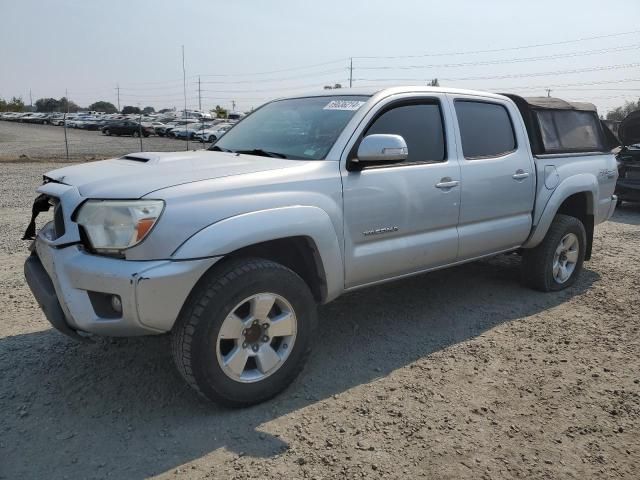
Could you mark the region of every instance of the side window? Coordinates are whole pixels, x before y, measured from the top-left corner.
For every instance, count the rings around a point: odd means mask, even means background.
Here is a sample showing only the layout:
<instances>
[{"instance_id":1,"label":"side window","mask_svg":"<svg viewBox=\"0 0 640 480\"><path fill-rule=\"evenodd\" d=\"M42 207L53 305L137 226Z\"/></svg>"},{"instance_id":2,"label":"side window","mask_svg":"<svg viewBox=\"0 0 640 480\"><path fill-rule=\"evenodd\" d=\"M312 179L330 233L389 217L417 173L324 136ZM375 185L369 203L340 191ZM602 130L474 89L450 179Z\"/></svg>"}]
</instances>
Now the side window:
<instances>
[{"instance_id":1,"label":"side window","mask_svg":"<svg viewBox=\"0 0 640 480\"><path fill-rule=\"evenodd\" d=\"M408 149L408 157L405 163L414 162L443 161L445 157L445 147L443 125L439 105L434 103L397 106L383 113L369 127L365 135L378 134L396 134L402 136L406 142Z\"/></svg>"},{"instance_id":2,"label":"side window","mask_svg":"<svg viewBox=\"0 0 640 480\"><path fill-rule=\"evenodd\" d=\"M599 119L595 113L569 110L540 110L536 112L542 136L545 151L549 153L579 151L603 151L604 147L599 128Z\"/></svg>"},{"instance_id":3,"label":"side window","mask_svg":"<svg viewBox=\"0 0 640 480\"><path fill-rule=\"evenodd\" d=\"M505 107L498 104L474 101L456 100L455 107L461 138L464 157L468 159L500 156L516 149L516 142L513 127L508 113Z\"/></svg>"}]
</instances>

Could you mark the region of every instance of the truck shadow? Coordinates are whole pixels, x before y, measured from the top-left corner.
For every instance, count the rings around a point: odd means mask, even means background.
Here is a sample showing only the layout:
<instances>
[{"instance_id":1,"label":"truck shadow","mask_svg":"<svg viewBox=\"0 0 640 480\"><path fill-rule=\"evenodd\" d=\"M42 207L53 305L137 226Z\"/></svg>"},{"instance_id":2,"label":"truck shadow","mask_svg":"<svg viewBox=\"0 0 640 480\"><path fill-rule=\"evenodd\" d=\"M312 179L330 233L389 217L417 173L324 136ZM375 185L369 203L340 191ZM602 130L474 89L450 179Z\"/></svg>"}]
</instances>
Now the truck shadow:
<instances>
[{"instance_id":1,"label":"truck shadow","mask_svg":"<svg viewBox=\"0 0 640 480\"><path fill-rule=\"evenodd\" d=\"M542 312L585 292L600 276L587 268L577 283L567 291L545 294L527 289L519 283L519 260L513 256L503 256L355 292L321 308L317 343L307 368L289 389L269 402L244 410L227 410L202 400L185 385L172 364L167 336L136 339L102 339L92 345L78 344L52 330L0 339L0 454L0 475L9 478L101 478L142 478L168 471L219 449L250 456L271 457L288 449L286 441L268 433L268 422L384 376L448 346L471 339L496 326Z\"/></svg>"}]
</instances>

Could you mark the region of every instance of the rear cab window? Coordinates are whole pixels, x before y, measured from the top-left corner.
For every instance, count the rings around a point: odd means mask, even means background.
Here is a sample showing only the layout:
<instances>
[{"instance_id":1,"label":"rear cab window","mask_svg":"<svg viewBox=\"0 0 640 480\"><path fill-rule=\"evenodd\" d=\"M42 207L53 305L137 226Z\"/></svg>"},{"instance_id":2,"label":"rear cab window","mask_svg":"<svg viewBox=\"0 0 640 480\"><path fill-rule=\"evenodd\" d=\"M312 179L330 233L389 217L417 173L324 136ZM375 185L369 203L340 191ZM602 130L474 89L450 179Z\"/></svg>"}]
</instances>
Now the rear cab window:
<instances>
[{"instance_id":1,"label":"rear cab window","mask_svg":"<svg viewBox=\"0 0 640 480\"><path fill-rule=\"evenodd\" d=\"M507 110L503 105L486 101L474 100L455 100L455 109L459 127L463 153L466 159L478 159L502 156L516 150L517 146L512 120Z\"/></svg>"}]
</instances>

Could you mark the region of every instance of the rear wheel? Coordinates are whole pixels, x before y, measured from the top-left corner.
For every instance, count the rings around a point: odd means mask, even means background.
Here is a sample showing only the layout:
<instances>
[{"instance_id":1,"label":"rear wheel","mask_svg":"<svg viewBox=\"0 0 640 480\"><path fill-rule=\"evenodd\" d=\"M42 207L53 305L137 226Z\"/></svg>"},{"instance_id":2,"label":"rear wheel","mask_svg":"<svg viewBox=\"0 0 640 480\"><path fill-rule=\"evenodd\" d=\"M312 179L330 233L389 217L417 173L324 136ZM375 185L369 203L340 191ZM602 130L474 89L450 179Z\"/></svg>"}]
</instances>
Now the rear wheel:
<instances>
[{"instance_id":1,"label":"rear wheel","mask_svg":"<svg viewBox=\"0 0 640 480\"><path fill-rule=\"evenodd\" d=\"M557 214L554 219L542 243L533 249L525 249L523 255L523 277L526 283L533 288L543 291L557 291L568 287L574 283L582 269L586 247L586 234L584 226L579 219L567 215Z\"/></svg>"},{"instance_id":2,"label":"rear wheel","mask_svg":"<svg viewBox=\"0 0 640 480\"><path fill-rule=\"evenodd\" d=\"M111 131L108 129L107 129L103 131L104 134L108 136L111 136Z\"/></svg>"},{"instance_id":3,"label":"rear wheel","mask_svg":"<svg viewBox=\"0 0 640 480\"><path fill-rule=\"evenodd\" d=\"M210 141L211 143L216 141L217 139L215 135L210 135L208 139L209 143Z\"/></svg>"},{"instance_id":4,"label":"rear wheel","mask_svg":"<svg viewBox=\"0 0 640 480\"><path fill-rule=\"evenodd\" d=\"M307 285L296 273L277 263L261 259L240 259L230 261L215 269L198 284L186 302L172 333L172 352L179 371L193 388L209 399L228 406L237 407L246 406L267 400L286 388L300 372L309 354L316 318L315 302Z\"/></svg>"}]
</instances>

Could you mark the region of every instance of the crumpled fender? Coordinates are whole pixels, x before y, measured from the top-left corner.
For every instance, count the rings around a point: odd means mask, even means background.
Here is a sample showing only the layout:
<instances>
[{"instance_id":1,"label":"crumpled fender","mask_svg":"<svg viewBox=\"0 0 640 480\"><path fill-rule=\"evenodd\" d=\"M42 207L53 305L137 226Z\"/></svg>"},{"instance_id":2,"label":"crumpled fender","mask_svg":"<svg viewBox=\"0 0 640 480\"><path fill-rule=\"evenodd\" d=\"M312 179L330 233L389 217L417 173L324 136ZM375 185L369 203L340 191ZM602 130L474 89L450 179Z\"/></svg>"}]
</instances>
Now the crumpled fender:
<instances>
[{"instance_id":1,"label":"crumpled fender","mask_svg":"<svg viewBox=\"0 0 640 480\"><path fill-rule=\"evenodd\" d=\"M221 220L204 228L185 241L172 255L172 259L179 260L223 256L244 247L271 240L297 236L307 237L314 242L321 260L327 287L327 301L336 297L344 290L343 256L335 229L328 214L320 208L311 206L289 206L246 213Z\"/></svg>"},{"instance_id":2,"label":"crumpled fender","mask_svg":"<svg viewBox=\"0 0 640 480\"><path fill-rule=\"evenodd\" d=\"M587 192L587 213L593 216L595 202L599 195L599 185L596 177L593 174L585 173L570 176L559 184L547 202L538 221L532 231L529 237L523 245L524 248L532 248L538 245L544 238L558 210L564 201L573 194Z\"/></svg>"}]
</instances>

